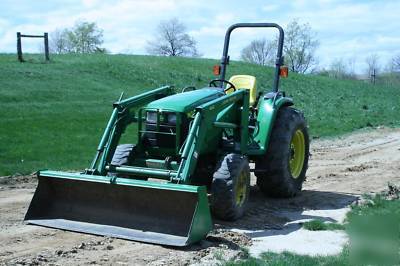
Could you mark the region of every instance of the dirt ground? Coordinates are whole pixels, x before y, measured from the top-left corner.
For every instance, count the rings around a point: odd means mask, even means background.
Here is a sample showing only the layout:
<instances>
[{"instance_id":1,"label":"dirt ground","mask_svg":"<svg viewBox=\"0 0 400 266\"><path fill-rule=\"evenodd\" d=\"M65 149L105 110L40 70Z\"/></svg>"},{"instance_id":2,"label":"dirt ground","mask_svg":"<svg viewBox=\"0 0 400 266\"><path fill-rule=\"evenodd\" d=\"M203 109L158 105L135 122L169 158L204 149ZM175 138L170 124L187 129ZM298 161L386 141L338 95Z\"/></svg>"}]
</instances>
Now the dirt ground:
<instances>
[{"instance_id":1,"label":"dirt ground","mask_svg":"<svg viewBox=\"0 0 400 266\"><path fill-rule=\"evenodd\" d=\"M206 239L195 245L184 248L174 248L82 234L27 225L22 221L36 186L35 177L0 177L0 265L87 265L162 265L215 264L222 260L235 260L247 255L243 248L252 244L251 236L233 232L231 229L251 230L282 229L288 220L278 213L289 211L299 211L318 209L333 209L347 206L358 199L360 194L380 192L384 190L389 182L400 185L400 129L379 128L374 130L362 131L338 138L312 141L312 155L303 192L297 198L280 200L263 197L254 184L256 178L252 178L253 184L248 212L243 219L233 223L215 221L215 229Z\"/></svg>"}]
</instances>

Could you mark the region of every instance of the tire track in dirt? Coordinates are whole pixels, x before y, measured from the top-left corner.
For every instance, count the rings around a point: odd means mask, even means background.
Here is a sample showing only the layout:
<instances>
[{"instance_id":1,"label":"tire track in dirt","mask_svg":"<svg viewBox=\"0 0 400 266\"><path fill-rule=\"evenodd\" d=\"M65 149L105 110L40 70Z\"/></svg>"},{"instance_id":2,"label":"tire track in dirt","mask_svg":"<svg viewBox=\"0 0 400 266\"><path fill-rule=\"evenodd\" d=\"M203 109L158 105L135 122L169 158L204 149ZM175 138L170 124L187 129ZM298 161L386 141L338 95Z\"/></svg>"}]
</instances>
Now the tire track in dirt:
<instances>
[{"instance_id":1,"label":"tire track in dirt","mask_svg":"<svg viewBox=\"0 0 400 266\"><path fill-rule=\"evenodd\" d=\"M313 145L312 154L308 175L308 179L305 185L306 188L330 191L337 191L360 194L381 191L386 188L388 182L400 182L400 131L397 129L389 129L383 128L379 130L360 132L336 139L318 141Z\"/></svg>"}]
</instances>

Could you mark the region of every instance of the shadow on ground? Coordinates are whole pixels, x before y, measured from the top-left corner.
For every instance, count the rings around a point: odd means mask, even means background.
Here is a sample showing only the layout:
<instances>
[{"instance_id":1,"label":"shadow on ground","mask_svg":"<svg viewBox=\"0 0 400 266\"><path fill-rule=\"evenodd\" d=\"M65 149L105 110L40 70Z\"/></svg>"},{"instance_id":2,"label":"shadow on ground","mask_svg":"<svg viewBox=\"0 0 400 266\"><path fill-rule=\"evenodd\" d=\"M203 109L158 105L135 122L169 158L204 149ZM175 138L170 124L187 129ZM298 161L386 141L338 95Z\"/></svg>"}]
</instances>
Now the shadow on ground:
<instances>
[{"instance_id":1,"label":"shadow on ground","mask_svg":"<svg viewBox=\"0 0 400 266\"><path fill-rule=\"evenodd\" d=\"M247 236L251 238L263 237L277 235L286 235L298 230L302 227L302 221L317 219L330 222L341 222L340 216L344 216L344 208L348 207L351 203L357 200L359 196L349 194L332 192L309 190L304 190L297 197L286 199L266 198L259 189L255 186L251 188L250 201L246 215L237 221L231 222L216 220L215 225L216 229L245 231Z\"/></svg>"},{"instance_id":2,"label":"shadow on ground","mask_svg":"<svg viewBox=\"0 0 400 266\"><path fill-rule=\"evenodd\" d=\"M359 198L357 195L333 192L309 190L303 190L297 197L286 199L266 198L257 187L253 186L251 189L250 199L247 212L244 217L234 222L228 222L219 220L215 220L215 230L204 240L194 245L184 248L184 250L198 251L210 247L217 247L223 245L227 248L233 250L239 250L244 246L251 244L253 238L281 235L287 235L302 228L302 221L317 219L332 222L341 222L335 216L343 216L344 209ZM242 231L246 233L237 233ZM334 215L337 213L341 215Z\"/></svg>"}]
</instances>

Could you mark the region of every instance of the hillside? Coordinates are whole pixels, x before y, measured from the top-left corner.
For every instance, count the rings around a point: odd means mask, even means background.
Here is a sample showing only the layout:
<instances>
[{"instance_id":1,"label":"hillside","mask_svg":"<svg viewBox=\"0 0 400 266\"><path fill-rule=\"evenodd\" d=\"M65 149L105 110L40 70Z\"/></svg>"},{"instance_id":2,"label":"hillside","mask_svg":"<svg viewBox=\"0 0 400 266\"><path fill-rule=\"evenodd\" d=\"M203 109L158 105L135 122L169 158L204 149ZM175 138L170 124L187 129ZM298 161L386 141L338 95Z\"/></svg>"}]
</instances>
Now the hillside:
<instances>
[{"instance_id":1,"label":"hillside","mask_svg":"<svg viewBox=\"0 0 400 266\"><path fill-rule=\"evenodd\" d=\"M212 77L212 65L216 64L217 60L157 57L125 55L71 55L53 56L50 64L44 64L34 61L22 64L16 61L15 55L0 55L0 175L9 175L17 173L26 173L45 168L71 170L82 169L88 166L96 149L100 137L111 111L112 104L124 90L126 97L167 84L172 84L178 87L189 85L205 86ZM356 81L334 80L326 77L291 74L288 79L283 80L281 88L294 98L297 107L303 110L309 122L311 134L315 137L336 135L361 128L381 125L400 126L400 88L374 86ZM232 62L229 67L228 76L235 74L251 74L256 75L259 89L269 90L272 82L272 69L239 62Z\"/></svg>"}]
</instances>

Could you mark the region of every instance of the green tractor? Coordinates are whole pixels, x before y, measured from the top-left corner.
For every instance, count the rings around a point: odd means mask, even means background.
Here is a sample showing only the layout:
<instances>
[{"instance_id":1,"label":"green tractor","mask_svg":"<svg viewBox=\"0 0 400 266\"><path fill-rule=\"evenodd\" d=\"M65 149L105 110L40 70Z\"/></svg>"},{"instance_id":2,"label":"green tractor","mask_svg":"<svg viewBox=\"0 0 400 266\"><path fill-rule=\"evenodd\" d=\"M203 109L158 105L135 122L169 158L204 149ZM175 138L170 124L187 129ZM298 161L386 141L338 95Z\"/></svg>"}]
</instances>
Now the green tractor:
<instances>
[{"instance_id":1,"label":"green tractor","mask_svg":"<svg viewBox=\"0 0 400 266\"><path fill-rule=\"evenodd\" d=\"M113 110L90 167L81 173L72 173L44 170L37 173L39 183L25 218L28 223L67 230L173 246L185 246L203 239L213 227L212 216L219 219L233 221L244 215L249 198L250 186L250 173L254 171L259 189L267 195L279 197L292 197L301 191L307 168L309 153L309 139L306 122L302 113L292 107L293 101L278 89L280 76L288 75L282 57L284 33L279 25L272 23L241 23L230 26L226 33L221 65L214 67L214 72L220 76L203 88L187 87L177 92L169 85L114 103ZM279 29L279 39L274 77L271 92L256 92L256 77L246 75L237 75L225 80L226 68L229 63L228 51L231 32L235 29L244 27L263 27ZM136 144L121 144L122 140L134 130L137 137ZM255 167L250 168L249 162L254 162Z\"/></svg>"}]
</instances>

